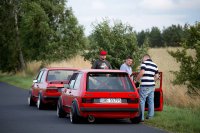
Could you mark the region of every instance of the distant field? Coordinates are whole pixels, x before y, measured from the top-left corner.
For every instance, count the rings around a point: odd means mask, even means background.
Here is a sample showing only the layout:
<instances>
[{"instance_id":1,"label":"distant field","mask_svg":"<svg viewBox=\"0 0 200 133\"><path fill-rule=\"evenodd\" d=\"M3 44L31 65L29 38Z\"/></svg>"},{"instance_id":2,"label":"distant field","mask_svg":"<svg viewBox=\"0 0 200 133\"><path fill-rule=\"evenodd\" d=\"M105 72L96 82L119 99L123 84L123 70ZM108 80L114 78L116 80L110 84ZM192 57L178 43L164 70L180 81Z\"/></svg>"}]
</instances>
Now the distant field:
<instances>
[{"instance_id":1,"label":"distant field","mask_svg":"<svg viewBox=\"0 0 200 133\"><path fill-rule=\"evenodd\" d=\"M179 48L153 48L148 51L154 62L158 65L159 69L159 70L163 72L163 86L164 96L166 104L177 106L186 107L191 106L189 107L193 107L200 106L200 99L193 99L186 94L187 88L186 86L182 85L174 85L170 82L175 78L174 75L169 71L178 71L179 69L180 64L176 62L176 61L173 57L169 55L167 51L175 51ZM191 55L194 55L194 51L190 50L187 52Z\"/></svg>"}]
</instances>

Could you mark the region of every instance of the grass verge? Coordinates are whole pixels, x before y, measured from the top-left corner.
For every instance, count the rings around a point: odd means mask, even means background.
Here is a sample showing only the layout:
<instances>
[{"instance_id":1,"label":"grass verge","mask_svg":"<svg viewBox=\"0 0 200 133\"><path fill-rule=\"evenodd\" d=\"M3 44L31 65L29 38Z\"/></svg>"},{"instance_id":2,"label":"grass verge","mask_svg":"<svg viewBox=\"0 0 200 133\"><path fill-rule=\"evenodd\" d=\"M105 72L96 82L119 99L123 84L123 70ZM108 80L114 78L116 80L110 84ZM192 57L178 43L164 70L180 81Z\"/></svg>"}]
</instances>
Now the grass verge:
<instances>
[{"instance_id":1,"label":"grass verge","mask_svg":"<svg viewBox=\"0 0 200 133\"><path fill-rule=\"evenodd\" d=\"M147 120L146 119L145 124L155 127L161 128L172 132L181 133L195 133L200 132L200 125L199 127L200 119L200 113L199 108L190 108L192 109L186 108L181 108L164 105L164 110L161 112L157 112L156 111L155 116L153 119Z\"/></svg>"},{"instance_id":2,"label":"grass verge","mask_svg":"<svg viewBox=\"0 0 200 133\"><path fill-rule=\"evenodd\" d=\"M0 80L1 82L5 82L18 87L21 88L25 89L29 89L30 88L32 84L33 76L25 76L11 75L0 74Z\"/></svg>"},{"instance_id":3,"label":"grass verge","mask_svg":"<svg viewBox=\"0 0 200 133\"><path fill-rule=\"evenodd\" d=\"M195 133L200 132L200 125L199 127L200 119L200 113L199 108L190 108L192 109L187 108L183 108L173 107L165 104L164 109L162 112L156 112L154 118L150 120L146 120L145 123L147 125L160 128L171 132L184 133ZM18 87L26 89L30 88L31 84L32 84L33 76L15 75L11 75L1 74L0 72L0 80L1 82L5 82Z\"/></svg>"}]
</instances>

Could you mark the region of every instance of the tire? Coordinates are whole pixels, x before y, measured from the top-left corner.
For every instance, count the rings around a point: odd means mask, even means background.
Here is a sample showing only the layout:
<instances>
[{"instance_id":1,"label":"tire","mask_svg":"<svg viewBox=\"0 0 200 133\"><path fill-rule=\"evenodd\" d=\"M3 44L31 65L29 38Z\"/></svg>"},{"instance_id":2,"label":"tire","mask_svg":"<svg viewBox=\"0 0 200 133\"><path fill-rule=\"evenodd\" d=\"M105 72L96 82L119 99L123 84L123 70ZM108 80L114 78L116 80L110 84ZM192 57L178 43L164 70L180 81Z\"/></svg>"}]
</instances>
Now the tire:
<instances>
[{"instance_id":1,"label":"tire","mask_svg":"<svg viewBox=\"0 0 200 133\"><path fill-rule=\"evenodd\" d=\"M67 114L63 109L62 105L61 101L62 103L61 98L59 98L57 106L57 115L59 118L63 118L67 116Z\"/></svg>"},{"instance_id":2,"label":"tire","mask_svg":"<svg viewBox=\"0 0 200 133\"><path fill-rule=\"evenodd\" d=\"M44 103L42 101L42 97L40 93L39 92L37 103L37 108L40 110L44 109Z\"/></svg>"},{"instance_id":3,"label":"tire","mask_svg":"<svg viewBox=\"0 0 200 133\"><path fill-rule=\"evenodd\" d=\"M28 105L31 106L35 106L36 103L33 101L33 99L31 91L30 91L28 95Z\"/></svg>"},{"instance_id":4,"label":"tire","mask_svg":"<svg viewBox=\"0 0 200 133\"><path fill-rule=\"evenodd\" d=\"M133 117L135 118L130 118L131 123L135 124L139 124L141 121L142 117L141 108L139 108L139 116Z\"/></svg>"},{"instance_id":5,"label":"tire","mask_svg":"<svg viewBox=\"0 0 200 133\"><path fill-rule=\"evenodd\" d=\"M78 114L77 113L77 109L74 103L73 103L71 107L70 116L70 122L73 124L79 123L80 120Z\"/></svg>"}]
</instances>

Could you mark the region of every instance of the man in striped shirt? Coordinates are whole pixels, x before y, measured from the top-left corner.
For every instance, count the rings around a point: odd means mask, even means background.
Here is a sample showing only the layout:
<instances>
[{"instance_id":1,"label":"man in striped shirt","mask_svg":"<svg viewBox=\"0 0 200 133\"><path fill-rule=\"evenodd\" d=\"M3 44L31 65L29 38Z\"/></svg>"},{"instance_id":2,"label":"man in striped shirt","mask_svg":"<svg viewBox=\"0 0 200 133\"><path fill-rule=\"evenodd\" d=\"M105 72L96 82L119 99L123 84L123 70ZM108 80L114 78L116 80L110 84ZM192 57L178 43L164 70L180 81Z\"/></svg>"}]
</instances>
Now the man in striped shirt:
<instances>
[{"instance_id":1,"label":"man in striped shirt","mask_svg":"<svg viewBox=\"0 0 200 133\"><path fill-rule=\"evenodd\" d=\"M146 54L147 55L144 55L141 66L141 69L136 79L136 81L137 83L140 79L141 81L139 93L140 95L140 103L142 116L141 121L144 121L144 115L145 107L146 97L148 100L148 114L146 118L147 119L149 119L153 117L154 115L154 97L155 85L155 81L159 78L158 69L157 65L151 60L150 56Z\"/></svg>"}]
</instances>

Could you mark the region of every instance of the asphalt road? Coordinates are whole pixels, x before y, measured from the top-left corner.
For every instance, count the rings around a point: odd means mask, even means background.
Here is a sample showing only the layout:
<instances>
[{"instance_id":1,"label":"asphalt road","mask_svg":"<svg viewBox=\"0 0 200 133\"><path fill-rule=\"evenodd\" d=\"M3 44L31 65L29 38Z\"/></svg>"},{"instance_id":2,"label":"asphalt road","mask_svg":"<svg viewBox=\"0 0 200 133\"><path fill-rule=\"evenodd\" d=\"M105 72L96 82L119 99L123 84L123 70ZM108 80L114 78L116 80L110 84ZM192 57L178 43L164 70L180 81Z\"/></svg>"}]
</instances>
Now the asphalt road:
<instances>
[{"instance_id":1,"label":"asphalt road","mask_svg":"<svg viewBox=\"0 0 200 133\"><path fill-rule=\"evenodd\" d=\"M56 115L56 110L51 109L49 110L39 110L35 107L29 107L27 104L27 99L28 91L0 82L0 133L65 133L103 133L158 133L167 133L159 129L147 126L143 124L132 124L127 120L100 120L95 123L91 124L86 122L87 123L75 124L71 124L69 118L58 118Z\"/></svg>"}]
</instances>

